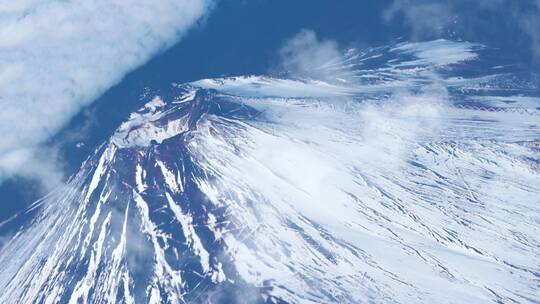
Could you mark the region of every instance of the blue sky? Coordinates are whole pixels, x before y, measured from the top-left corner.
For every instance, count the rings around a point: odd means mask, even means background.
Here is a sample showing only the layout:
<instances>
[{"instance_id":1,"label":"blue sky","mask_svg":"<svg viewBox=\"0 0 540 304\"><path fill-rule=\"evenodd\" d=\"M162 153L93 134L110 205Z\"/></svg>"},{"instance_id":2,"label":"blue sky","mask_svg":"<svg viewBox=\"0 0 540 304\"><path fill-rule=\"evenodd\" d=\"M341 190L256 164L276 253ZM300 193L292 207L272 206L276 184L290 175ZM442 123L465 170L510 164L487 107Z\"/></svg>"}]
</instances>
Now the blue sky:
<instances>
[{"instance_id":1,"label":"blue sky","mask_svg":"<svg viewBox=\"0 0 540 304\"><path fill-rule=\"evenodd\" d=\"M85 158L112 133L122 120L141 104L139 96L148 88L153 91L167 92L171 84L221 76L276 73L283 67L280 51L286 41L305 30L315 34L317 45L338 49L382 45L397 41L445 38L481 43L502 50L522 65L537 69L540 56L540 0L518 1L504 0L458 1L354 0L334 1L284 0L222 1L200 0L163 0L144 6L137 2L24 0L20 1L0 1L0 103L4 109L1 115L0 130L5 135L0 148L0 219L7 217L40 195L39 189L49 189L74 172Z\"/></svg>"}]
</instances>

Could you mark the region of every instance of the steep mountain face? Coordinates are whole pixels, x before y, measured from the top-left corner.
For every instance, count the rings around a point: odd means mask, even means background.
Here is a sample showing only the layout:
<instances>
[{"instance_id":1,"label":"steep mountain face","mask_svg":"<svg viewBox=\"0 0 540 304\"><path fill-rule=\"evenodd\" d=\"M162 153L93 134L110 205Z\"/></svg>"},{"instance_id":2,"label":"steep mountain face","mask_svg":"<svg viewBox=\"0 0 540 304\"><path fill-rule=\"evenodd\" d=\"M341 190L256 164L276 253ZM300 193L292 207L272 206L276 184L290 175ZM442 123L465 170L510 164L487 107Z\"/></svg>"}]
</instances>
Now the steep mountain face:
<instances>
[{"instance_id":1,"label":"steep mountain face","mask_svg":"<svg viewBox=\"0 0 540 304\"><path fill-rule=\"evenodd\" d=\"M336 82L250 77L205 80L173 87L171 96L154 96L127 120L66 185L34 204L27 212L33 219L4 246L0 254L0 303L340 303L386 302L464 303L505 302L534 303L539 298L540 258L540 198L538 92L523 75L502 73L479 74L481 47L469 44L437 41L424 44L406 44L360 52L353 51L324 67L335 72Z\"/></svg>"}]
</instances>

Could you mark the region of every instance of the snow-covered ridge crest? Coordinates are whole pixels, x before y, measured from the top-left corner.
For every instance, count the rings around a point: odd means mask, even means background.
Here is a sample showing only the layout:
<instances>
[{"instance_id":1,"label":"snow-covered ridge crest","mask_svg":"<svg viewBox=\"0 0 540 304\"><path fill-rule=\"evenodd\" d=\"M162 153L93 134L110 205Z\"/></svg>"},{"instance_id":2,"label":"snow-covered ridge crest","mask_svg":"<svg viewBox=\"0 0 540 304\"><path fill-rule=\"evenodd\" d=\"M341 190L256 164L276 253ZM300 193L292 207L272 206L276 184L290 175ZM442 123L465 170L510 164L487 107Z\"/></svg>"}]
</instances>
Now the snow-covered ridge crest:
<instances>
[{"instance_id":1,"label":"snow-covered ridge crest","mask_svg":"<svg viewBox=\"0 0 540 304\"><path fill-rule=\"evenodd\" d=\"M119 147L140 146L147 146L152 142L161 143L163 140L184 132L188 129L188 115L168 119L167 114L172 112L170 108L166 110L166 104L160 96L155 96L151 101L145 104L143 108L130 115L129 119L120 126L112 137L112 142ZM195 98L195 95L186 94L187 97Z\"/></svg>"},{"instance_id":2,"label":"snow-covered ridge crest","mask_svg":"<svg viewBox=\"0 0 540 304\"><path fill-rule=\"evenodd\" d=\"M355 99L380 99L381 95L398 93L436 85L444 89L459 92L468 91L467 95L439 99L443 101L457 101L457 107L481 109L485 108L497 111L523 111L533 113L540 104L540 94L532 90L532 95L498 96L498 87L505 88L510 75L496 73L467 78L438 73L459 69L462 65L479 59L480 55L486 48L477 44L440 39L435 41L411 43L401 43L397 45L363 50L351 49L341 57L326 63L317 69L328 69L348 72L348 77L338 77L332 82L314 79L292 79L261 76L248 76L198 80L186 85L175 85L184 91L167 105L161 97L157 96L136 112L118 129L113 138L113 142L119 146L146 146L154 141L158 143L188 130L188 115L173 119L164 117L176 109L188 106L185 102L194 100L199 89L214 90L224 94L247 97L299 98L348 100Z\"/></svg>"}]
</instances>

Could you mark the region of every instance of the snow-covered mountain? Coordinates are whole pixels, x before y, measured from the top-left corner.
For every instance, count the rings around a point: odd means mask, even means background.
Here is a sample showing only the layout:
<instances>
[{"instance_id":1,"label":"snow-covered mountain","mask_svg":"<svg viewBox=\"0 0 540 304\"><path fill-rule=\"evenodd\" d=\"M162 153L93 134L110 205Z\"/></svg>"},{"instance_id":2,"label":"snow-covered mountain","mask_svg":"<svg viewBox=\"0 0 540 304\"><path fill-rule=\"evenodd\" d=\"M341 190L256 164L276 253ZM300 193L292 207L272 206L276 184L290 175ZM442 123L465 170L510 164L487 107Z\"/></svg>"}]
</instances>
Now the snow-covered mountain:
<instances>
[{"instance_id":1,"label":"snow-covered mountain","mask_svg":"<svg viewBox=\"0 0 540 304\"><path fill-rule=\"evenodd\" d=\"M334 73L333 81L255 76L204 80L174 86L167 96L148 96L148 102L126 120L65 185L34 204L23 216L32 218L0 251L0 303L291 303L510 303L536 303L540 296L540 139L539 93L534 76L516 71L514 66L496 65L487 68L482 56L493 56L490 49L468 43L439 40L425 43L410 43L349 53L320 67Z\"/></svg>"}]
</instances>

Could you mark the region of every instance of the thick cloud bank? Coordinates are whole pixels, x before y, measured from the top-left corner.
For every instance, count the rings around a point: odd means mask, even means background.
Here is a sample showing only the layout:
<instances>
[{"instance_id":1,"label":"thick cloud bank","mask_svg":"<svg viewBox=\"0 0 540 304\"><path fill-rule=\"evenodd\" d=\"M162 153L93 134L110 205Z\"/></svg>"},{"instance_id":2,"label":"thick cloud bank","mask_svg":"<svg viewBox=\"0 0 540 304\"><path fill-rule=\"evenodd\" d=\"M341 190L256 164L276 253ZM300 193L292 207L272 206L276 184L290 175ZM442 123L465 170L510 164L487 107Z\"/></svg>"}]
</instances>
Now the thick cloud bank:
<instances>
[{"instance_id":1,"label":"thick cloud bank","mask_svg":"<svg viewBox=\"0 0 540 304\"><path fill-rule=\"evenodd\" d=\"M46 168L36 168L33 155L37 145L55 132L83 106L89 103L111 86L120 81L126 73L147 61L155 53L177 42L186 31L191 26L208 11L212 0L165 0L144 2L131 0L78 0L68 1L46 0L0 0L0 135L0 181L13 174L38 176L46 174L38 172Z\"/></svg>"}]
</instances>

